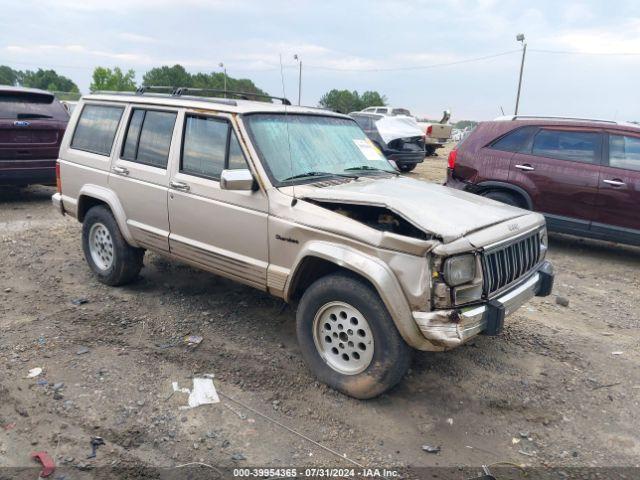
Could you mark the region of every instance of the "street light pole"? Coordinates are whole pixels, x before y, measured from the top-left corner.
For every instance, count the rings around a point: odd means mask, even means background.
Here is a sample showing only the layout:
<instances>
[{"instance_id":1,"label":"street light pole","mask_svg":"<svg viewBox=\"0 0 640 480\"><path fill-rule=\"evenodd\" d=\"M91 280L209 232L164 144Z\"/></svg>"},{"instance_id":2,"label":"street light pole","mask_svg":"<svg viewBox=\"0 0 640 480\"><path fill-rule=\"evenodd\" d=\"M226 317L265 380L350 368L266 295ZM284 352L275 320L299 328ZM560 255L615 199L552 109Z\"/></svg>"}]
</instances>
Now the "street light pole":
<instances>
[{"instance_id":1,"label":"street light pole","mask_svg":"<svg viewBox=\"0 0 640 480\"><path fill-rule=\"evenodd\" d=\"M227 96L227 73L226 68L223 63L224 62L220 62L219 65L220 68L223 68L223 73L224 87L224 91L225 99Z\"/></svg>"},{"instance_id":2,"label":"street light pole","mask_svg":"<svg viewBox=\"0 0 640 480\"><path fill-rule=\"evenodd\" d=\"M301 92L302 72L302 63L298 55L296 53L294 56L294 60L298 60L299 66L299 75L298 96L298 104L300 107L301 103Z\"/></svg>"},{"instance_id":3,"label":"street light pole","mask_svg":"<svg viewBox=\"0 0 640 480\"><path fill-rule=\"evenodd\" d=\"M515 107L515 115L518 115L519 105L521 90L522 81L525 58L527 45L525 42L525 38L524 34L518 34L516 39L522 43L523 47L521 63L519 77L517 95Z\"/></svg>"}]
</instances>

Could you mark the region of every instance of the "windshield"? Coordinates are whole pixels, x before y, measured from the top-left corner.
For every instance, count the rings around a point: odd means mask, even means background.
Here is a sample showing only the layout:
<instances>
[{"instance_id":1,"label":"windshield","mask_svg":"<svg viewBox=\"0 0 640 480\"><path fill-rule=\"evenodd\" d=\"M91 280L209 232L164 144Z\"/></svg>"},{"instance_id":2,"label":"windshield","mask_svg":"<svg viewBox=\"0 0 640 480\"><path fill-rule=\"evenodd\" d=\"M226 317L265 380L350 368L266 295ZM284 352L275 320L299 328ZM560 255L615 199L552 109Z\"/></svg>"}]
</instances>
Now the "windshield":
<instances>
[{"instance_id":1,"label":"windshield","mask_svg":"<svg viewBox=\"0 0 640 480\"><path fill-rule=\"evenodd\" d=\"M295 180L299 181L315 177L349 175L379 171L394 173L394 170L379 150L371 143L356 122L350 119L324 116L292 114L253 114L245 117L251 136L265 166L276 185L288 184Z\"/></svg>"},{"instance_id":2,"label":"windshield","mask_svg":"<svg viewBox=\"0 0 640 480\"><path fill-rule=\"evenodd\" d=\"M69 117L68 113L62 105L53 95L33 94L22 92L9 92L5 91L0 93L0 119L20 120L25 119L51 119L67 121Z\"/></svg>"}]
</instances>

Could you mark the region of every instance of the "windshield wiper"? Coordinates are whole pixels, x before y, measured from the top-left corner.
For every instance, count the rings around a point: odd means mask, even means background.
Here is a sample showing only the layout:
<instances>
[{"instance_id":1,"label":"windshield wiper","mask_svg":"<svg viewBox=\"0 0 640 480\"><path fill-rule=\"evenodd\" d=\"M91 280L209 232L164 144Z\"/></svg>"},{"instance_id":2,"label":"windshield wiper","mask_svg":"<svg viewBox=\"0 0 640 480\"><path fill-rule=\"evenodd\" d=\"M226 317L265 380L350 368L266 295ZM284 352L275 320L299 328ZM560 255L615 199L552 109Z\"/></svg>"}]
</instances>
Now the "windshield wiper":
<instances>
[{"instance_id":1,"label":"windshield wiper","mask_svg":"<svg viewBox=\"0 0 640 480\"><path fill-rule=\"evenodd\" d=\"M376 171L388 173L393 174L397 174L397 172L396 172L367 165L361 165L363 166L351 167L344 169L344 171Z\"/></svg>"},{"instance_id":2,"label":"windshield wiper","mask_svg":"<svg viewBox=\"0 0 640 480\"><path fill-rule=\"evenodd\" d=\"M284 179L281 181L286 181L303 178L308 177L331 176L337 176L351 178L358 178L357 176L331 172L313 171L309 171L311 172L307 172L291 176Z\"/></svg>"}]
</instances>

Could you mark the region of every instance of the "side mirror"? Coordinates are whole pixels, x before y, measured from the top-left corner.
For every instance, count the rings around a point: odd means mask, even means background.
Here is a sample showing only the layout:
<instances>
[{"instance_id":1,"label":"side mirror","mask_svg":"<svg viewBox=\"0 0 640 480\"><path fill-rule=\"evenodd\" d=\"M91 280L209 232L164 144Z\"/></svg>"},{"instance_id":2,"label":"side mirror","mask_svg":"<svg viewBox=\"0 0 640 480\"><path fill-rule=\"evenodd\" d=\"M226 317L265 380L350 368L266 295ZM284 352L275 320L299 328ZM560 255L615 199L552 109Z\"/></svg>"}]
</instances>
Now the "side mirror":
<instances>
[{"instance_id":1,"label":"side mirror","mask_svg":"<svg viewBox=\"0 0 640 480\"><path fill-rule=\"evenodd\" d=\"M249 169L239 169L237 170L223 170L220 177L220 187L225 190L246 191L251 191L256 189L257 185Z\"/></svg>"}]
</instances>

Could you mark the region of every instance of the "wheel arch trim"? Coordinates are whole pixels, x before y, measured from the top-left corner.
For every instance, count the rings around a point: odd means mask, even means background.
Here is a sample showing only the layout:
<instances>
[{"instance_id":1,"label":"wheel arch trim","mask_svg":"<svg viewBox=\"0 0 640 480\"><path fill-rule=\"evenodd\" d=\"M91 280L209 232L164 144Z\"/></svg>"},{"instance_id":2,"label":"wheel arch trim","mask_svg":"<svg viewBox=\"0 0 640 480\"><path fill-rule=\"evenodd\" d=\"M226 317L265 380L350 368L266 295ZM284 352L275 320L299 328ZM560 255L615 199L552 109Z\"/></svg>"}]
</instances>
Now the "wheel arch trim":
<instances>
[{"instance_id":1,"label":"wheel arch trim","mask_svg":"<svg viewBox=\"0 0 640 480\"><path fill-rule=\"evenodd\" d=\"M510 191L519 195L524 199L526 206L527 210L533 210L533 203L531 197L527 191L521 187L506 182L496 181L483 181L475 185L477 189L478 193L480 193L483 191L493 189L500 189Z\"/></svg>"},{"instance_id":2,"label":"wheel arch trim","mask_svg":"<svg viewBox=\"0 0 640 480\"><path fill-rule=\"evenodd\" d=\"M83 200L90 198L102 201L109 207L125 240L132 246L139 247L132 235L126 221L126 214L124 209L115 192L107 188L92 184L85 184L80 190L78 197L77 213L77 217L80 222L84 220L83 207Z\"/></svg>"}]
</instances>

